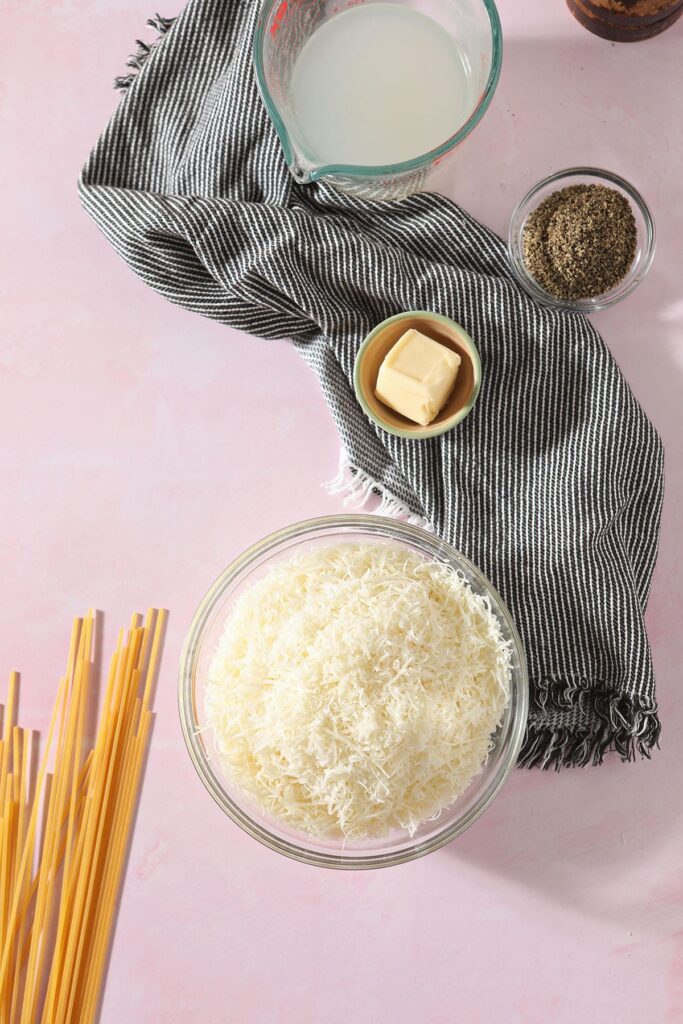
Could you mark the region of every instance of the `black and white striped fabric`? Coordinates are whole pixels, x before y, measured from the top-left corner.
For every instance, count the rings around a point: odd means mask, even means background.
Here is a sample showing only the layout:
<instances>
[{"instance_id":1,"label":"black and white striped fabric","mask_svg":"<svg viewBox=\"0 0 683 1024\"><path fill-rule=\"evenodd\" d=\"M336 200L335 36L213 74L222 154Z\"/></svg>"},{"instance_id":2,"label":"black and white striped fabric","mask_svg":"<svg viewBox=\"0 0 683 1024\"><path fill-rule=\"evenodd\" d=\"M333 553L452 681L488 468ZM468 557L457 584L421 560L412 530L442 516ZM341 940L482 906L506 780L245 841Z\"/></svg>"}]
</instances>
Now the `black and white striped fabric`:
<instances>
[{"instance_id":1,"label":"black and white striped fabric","mask_svg":"<svg viewBox=\"0 0 683 1024\"><path fill-rule=\"evenodd\" d=\"M481 567L509 604L525 645L531 677L531 712L520 764L545 766L596 764L612 748L624 759L650 752L659 735L652 666L643 618L656 556L662 495L662 450L658 436L637 403L600 337L584 317L541 309L515 286L501 241L446 198L426 193L395 203L372 203L336 194L324 184L300 187L292 181L255 86L250 47L258 0L192 0L141 67L84 168L80 185L83 204L112 244L142 279L174 303L260 337L292 340L318 376L351 465L432 524L436 531ZM481 353L484 379L476 408L458 429L425 443L388 436L366 419L355 399L352 384L353 359L365 335L383 318L407 309L436 310L457 320L471 334Z\"/></svg>"}]
</instances>

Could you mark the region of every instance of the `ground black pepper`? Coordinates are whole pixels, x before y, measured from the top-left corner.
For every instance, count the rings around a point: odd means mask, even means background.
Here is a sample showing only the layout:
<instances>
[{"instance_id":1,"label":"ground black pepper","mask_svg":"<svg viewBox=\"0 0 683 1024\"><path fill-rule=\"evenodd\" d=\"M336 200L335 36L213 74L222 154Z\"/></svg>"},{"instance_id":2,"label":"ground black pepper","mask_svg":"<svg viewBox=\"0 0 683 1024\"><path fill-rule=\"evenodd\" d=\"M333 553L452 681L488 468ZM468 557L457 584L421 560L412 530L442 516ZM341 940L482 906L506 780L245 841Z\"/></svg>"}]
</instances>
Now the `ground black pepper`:
<instances>
[{"instance_id":1,"label":"ground black pepper","mask_svg":"<svg viewBox=\"0 0 683 1024\"><path fill-rule=\"evenodd\" d=\"M546 291L558 298L567 300L595 297L609 290L625 277L634 260L637 247L637 227L630 203L622 193L600 184L578 184L553 192L527 217L523 237L523 257L527 270Z\"/></svg>"}]
</instances>

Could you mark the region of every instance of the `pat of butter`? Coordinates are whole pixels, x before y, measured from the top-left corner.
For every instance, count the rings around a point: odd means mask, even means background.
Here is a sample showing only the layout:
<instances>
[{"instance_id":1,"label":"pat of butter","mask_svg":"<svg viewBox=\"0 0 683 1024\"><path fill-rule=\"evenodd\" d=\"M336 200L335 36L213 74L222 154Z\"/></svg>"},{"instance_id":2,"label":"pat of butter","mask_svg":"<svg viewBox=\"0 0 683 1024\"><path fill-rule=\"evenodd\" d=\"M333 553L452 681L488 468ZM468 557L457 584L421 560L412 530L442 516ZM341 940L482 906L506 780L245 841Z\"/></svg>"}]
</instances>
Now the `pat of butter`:
<instances>
[{"instance_id":1,"label":"pat of butter","mask_svg":"<svg viewBox=\"0 0 683 1024\"><path fill-rule=\"evenodd\" d=\"M377 398L405 417L423 426L430 424L445 404L454 386L461 360L459 355L445 346L414 329L410 329L403 334L386 355L380 367L375 390Z\"/></svg>"}]
</instances>

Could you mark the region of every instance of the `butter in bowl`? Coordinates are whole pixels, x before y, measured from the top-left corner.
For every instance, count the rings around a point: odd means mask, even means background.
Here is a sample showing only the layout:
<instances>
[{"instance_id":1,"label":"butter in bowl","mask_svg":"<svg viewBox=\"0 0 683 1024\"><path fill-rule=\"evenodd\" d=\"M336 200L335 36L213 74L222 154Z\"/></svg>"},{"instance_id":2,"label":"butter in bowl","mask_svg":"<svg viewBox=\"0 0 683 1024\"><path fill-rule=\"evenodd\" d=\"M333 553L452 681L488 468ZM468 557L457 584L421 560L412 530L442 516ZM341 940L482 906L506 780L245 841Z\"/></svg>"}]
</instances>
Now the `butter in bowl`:
<instances>
[{"instance_id":1,"label":"butter in bowl","mask_svg":"<svg viewBox=\"0 0 683 1024\"><path fill-rule=\"evenodd\" d=\"M369 334L359 349L354 368L354 383L357 399L369 418L384 430L398 436L419 440L434 437L452 429L466 417L476 401L481 381L481 367L478 352L471 338L459 324L440 314L424 311L409 311L384 320Z\"/></svg>"}]
</instances>

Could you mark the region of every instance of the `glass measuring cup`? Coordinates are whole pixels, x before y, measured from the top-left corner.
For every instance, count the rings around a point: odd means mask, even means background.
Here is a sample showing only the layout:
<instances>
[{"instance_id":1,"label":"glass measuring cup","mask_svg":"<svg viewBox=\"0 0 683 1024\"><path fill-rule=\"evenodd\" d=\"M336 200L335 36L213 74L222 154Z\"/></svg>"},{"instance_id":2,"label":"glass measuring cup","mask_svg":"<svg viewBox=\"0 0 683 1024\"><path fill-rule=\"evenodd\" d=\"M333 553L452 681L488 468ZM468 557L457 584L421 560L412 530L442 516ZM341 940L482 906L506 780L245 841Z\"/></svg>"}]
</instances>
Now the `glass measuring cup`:
<instances>
[{"instance_id":1,"label":"glass measuring cup","mask_svg":"<svg viewBox=\"0 0 683 1024\"><path fill-rule=\"evenodd\" d=\"M430 170L445 159L481 120L491 100L499 78L502 55L502 35L498 14L493 0L391 0L430 16L456 41L469 79L471 100L467 114L455 133L436 148L400 163L378 166L318 163L301 136L290 98L290 85L293 68L303 47L313 33L330 18L359 3L381 3L385 0L264 0L253 38L253 56L257 81L264 103L278 133L289 169L296 181L302 184L324 179L340 190L367 199L400 199L421 189Z\"/></svg>"}]
</instances>

